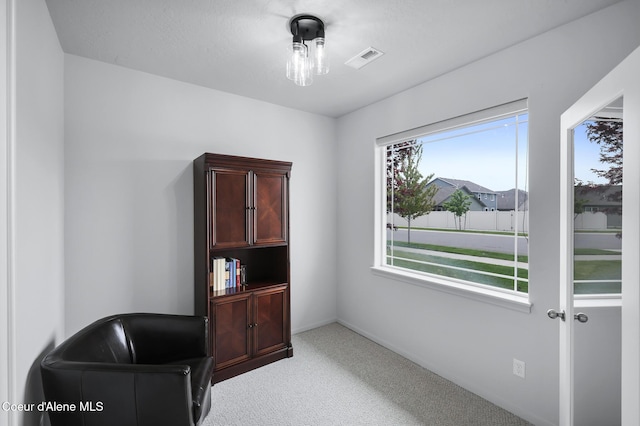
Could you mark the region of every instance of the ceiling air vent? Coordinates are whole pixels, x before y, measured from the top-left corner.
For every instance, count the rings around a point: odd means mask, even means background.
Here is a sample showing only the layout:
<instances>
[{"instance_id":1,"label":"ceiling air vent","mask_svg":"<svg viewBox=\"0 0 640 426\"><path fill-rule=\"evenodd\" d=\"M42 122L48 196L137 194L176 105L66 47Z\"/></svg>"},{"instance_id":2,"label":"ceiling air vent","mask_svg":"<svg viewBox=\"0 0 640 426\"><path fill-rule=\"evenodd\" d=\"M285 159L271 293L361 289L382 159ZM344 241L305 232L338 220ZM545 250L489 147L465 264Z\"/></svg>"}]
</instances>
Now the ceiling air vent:
<instances>
[{"instance_id":1,"label":"ceiling air vent","mask_svg":"<svg viewBox=\"0 0 640 426\"><path fill-rule=\"evenodd\" d=\"M372 47L367 48L352 58L345 62L345 65L349 66L356 69L360 69L367 64L382 56L384 53Z\"/></svg>"}]
</instances>

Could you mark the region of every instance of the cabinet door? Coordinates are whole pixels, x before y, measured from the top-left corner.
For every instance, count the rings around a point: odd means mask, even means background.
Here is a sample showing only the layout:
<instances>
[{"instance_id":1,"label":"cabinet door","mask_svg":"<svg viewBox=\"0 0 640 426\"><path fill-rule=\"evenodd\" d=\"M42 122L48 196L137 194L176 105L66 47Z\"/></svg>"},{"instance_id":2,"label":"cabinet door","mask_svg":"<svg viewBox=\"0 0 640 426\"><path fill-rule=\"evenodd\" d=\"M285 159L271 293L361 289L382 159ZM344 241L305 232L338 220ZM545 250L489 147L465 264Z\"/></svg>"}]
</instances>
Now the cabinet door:
<instances>
[{"instance_id":1,"label":"cabinet door","mask_svg":"<svg viewBox=\"0 0 640 426\"><path fill-rule=\"evenodd\" d=\"M254 244L268 244L283 243L287 241L287 219L288 211L287 207L288 185L288 178L286 174L259 172L254 172L254 218L253 222L254 232Z\"/></svg>"},{"instance_id":2,"label":"cabinet door","mask_svg":"<svg viewBox=\"0 0 640 426\"><path fill-rule=\"evenodd\" d=\"M211 239L213 248L246 246L251 243L249 230L250 196L250 171L233 170L215 170L211 171L211 224Z\"/></svg>"},{"instance_id":3,"label":"cabinet door","mask_svg":"<svg viewBox=\"0 0 640 426\"><path fill-rule=\"evenodd\" d=\"M287 342L287 311L286 287L278 287L280 288L258 291L255 292L253 302L255 324L254 325L254 354L257 356L285 347Z\"/></svg>"},{"instance_id":4,"label":"cabinet door","mask_svg":"<svg viewBox=\"0 0 640 426\"><path fill-rule=\"evenodd\" d=\"M212 353L214 357L215 365L215 370L244 361L250 358L251 354L249 335L250 313L251 315L250 302L251 298L250 294L242 294L242 295L220 298L211 301L212 331Z\"/></svg>"}]
</instances>

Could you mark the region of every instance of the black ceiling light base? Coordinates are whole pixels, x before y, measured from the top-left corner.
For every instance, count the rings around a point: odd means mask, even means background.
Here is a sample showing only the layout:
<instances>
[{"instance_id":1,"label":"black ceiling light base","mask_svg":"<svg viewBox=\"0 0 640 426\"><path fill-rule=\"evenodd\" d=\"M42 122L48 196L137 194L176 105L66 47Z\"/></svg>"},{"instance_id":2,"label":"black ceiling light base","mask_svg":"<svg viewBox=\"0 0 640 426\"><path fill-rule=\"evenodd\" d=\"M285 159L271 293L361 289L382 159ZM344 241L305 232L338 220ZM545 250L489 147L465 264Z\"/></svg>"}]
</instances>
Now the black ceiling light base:
<instances>
[{"instance_id":1,"label":"black ceiling light base","mask_svg":"<svg viewBox=\"0 0 640 426\"><path fill-rule=\"evenodd\" d=\"M312 84L313 80L313 75L326 75L329 71L329 64L326 51L325 34L325 25L323 21L316 16L305 14L300 14L293 17L289 22L289 26L292 36L292 43L289 48L290 54L287 62L286 73L287 78L293 81L296 85L305 86Z\"/></svg>"},{"instance_id":2,"label":"black ceiling light base","mask_svg":"<svg viewBox=\"0 0 640 426\"><path fill-rule=\"evenodd\" d=\"M296 15L290 21L290 29L295 41L303 41L301 40L309 41L318 38L324 38L324 22L320 19L311 15Z\"/></svg>"}]
</instances>

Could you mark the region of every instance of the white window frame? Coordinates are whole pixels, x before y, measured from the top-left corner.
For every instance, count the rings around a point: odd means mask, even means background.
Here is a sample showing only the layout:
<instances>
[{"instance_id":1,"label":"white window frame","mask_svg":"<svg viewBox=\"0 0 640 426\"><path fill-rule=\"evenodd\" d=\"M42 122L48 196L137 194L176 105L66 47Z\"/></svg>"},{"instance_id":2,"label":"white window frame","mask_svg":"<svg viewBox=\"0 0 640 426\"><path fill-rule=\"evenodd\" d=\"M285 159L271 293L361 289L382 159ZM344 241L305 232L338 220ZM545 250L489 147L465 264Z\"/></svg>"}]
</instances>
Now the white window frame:
<instances>
[{"instance_id":1,"label":"white window frame","mask_svg":"<svg viewBox=\"0 0 640 426\"><path fill-rule=\"evenodd\" d=\"M376 140L375 149L375 196L374 221L375 225L374 236L374 260L371 269L375 275L389 279L436 290L488 303L521 312L530 313L532 305L528 293L519 293L512 291L464 282L433 275L429 275L409 270L386 265L386 146L424 136L428 134L445 131L462 126L479 124L485 122L499 119L528 111L528 103L526 98L516 101L405 131L381 137Z\"/></svg>"}]
</instances>

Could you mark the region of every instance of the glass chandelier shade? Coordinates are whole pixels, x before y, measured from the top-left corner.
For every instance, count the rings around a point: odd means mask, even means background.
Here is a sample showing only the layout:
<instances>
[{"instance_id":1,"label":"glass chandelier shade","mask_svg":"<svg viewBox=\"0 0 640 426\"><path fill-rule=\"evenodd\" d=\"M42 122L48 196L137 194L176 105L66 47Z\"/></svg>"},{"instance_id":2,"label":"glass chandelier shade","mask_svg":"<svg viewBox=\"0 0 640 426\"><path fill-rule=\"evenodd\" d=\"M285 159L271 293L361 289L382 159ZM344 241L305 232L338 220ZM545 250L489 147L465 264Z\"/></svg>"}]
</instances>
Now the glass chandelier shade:
<instances>
[{"instance_id":1,"label":"glass chandelier shade","mask_svg":"<svg viewBox=\"0 0 640 426\"><path fill-rule=\"evenodd\" d=\"M291 19L290 23L290 27L293 38L291 45L289 47L289 57L286 67L286 76L297 85L302 86L307 86L313 83L313 75L323 75L329 73L329 63L326 49L326 45L323 21L316 17L309 15L299 15Z\"/></svg>"},{"instance_id":2,"label":"glass chandelier shade","mask_svg":"<svg viewBox=\"0 0 640 426\"><path fill-rule=\"evenodd\" d=\"M326 52L326 47L325 40L322 36L315 39L315 47L313 57L313 64L314 72L318 75L326 75L329 71L329 63L328 56Z\"/></svg>"},{"instance_id":3,"label":"glass chandelier shade","mask_svg":"<svg viewBox=\"0 0 640 426\"><path fill-rule=\"evenodd\" d=\"M305 86L312 84L313 80L313 76L311 62L309 56L308 47L302 42L296 42L294 41L290 47L289 58L287 62L286 73L287 78L293 81L296 85Z\"/></svg>"}]
</instances>

